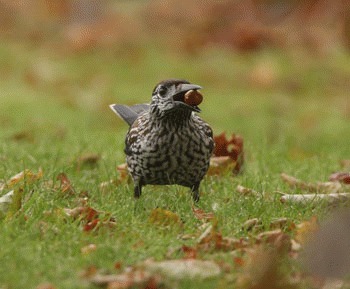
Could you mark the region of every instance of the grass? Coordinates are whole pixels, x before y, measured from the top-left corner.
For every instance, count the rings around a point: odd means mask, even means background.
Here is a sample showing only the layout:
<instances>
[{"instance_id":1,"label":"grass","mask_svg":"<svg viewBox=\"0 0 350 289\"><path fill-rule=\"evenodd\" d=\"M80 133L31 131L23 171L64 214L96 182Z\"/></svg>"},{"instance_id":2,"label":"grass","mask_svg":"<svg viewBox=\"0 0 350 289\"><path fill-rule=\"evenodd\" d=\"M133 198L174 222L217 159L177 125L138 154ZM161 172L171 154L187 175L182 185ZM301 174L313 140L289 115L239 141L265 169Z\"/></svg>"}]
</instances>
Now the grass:
<instances>
[{"instance_id":1,"label":"grass","mask_svg":"<svg viewBox=\"0 0 350 289\"><path fill-rule=\"evenodd\" d=\"M266 228L273 218L286 217L298 224L314 215L324 218L329 211L323 206L292 206L281 204L276 191L294 192L281 181L279 174L285 172L310 181L326 181L329 174L340 169L339 160L350 158L350 138L349 129L350 107L348 92L349 57L341 53L333 59L312 59L300 53L296 56L274 51L266 51L249 55L237 55L223 50L209 49L195 58L161 51L154 47L142 49L142 58L134 59L131 53L120 59L115 55L99 51L83 54L62 55L13 42L0 43L1 74L0 89L0 178L4 181L24 169L35 171L42 167L44 177L33 184L24 184L25 203L14 217L0 220L0 261L0 288L34 288L43 282L50 282L57 288L96 288L79 275L91 265L107 272L115 272L114 264L120 262L125 267L150 258L162 261L171 249L194 244L194 240L183 240L177 236L184 234L196 234L202 222L194 218L191 208L191 198L187 189L178 186L164 187L146 187L141 199L135 203L132 194L132 185L125 182L102 190L99 184L119 177L115 167L124 161L123 144L127 126L109 111L108 104L114 102L127 103L148 102L154 85L160 80L169 77L181 77L204 86L203 118L211 124L216 134L222 131L240 133L245 139L246 165L244 173L236 177L228 175L206 178L201 186L202 195L199 207L206 211L215 211L219 229L224 236L237 237L250 235L240 227L247 219L258 217ZM95 232L83 232L79 223L65 216L62 208L73 208L79 205L79 197L62 194L55 186L59 183L56 178L61 171L67 174L77 194L87 191L89 205L114 217L117 224L114 229L102 229ZM158 226L149 222L150 213L156 208L162 208L176 213L183 222L182 226ZM213 280L209 282L184 281L181 288L226 288L226 281ZM77 168L77 159L87 153L99 154L101 158L97 166ZM261 83L260 76L252 76L252 71L261 65L274 68L271 83ZM242 196L234 190L238 184L266 193L268 197ZM224 260L232 265L233 260L229 253L216 254L204 253L200 258ZM81 253L81 248L91 243L96 244L97 250L85 255ZM182 257L181 253L173 253L173 259Z\"/></svg>"}]
</instances>

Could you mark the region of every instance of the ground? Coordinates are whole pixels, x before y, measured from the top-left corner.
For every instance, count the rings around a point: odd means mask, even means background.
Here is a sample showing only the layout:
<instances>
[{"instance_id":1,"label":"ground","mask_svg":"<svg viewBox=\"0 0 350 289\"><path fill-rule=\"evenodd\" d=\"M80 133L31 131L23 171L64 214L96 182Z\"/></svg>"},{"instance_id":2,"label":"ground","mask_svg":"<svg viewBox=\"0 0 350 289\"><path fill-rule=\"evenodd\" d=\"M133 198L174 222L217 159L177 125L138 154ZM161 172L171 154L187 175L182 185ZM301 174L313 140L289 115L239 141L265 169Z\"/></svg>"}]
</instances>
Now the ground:
<instances>
[{"instance_id":1,"label":"ground","mask_svg":"<svg viewBox=\"0 0 350 289\"><path fill-rule=\"evenodd\" d=\"M123 57L98 51L64 55L13 41L0 45L0 129L0 180L4 183L21 171L29 170L35 173L42 169L42 177L35 181L20 182L15 189L23 189L21 208L8 213L1 219L0 288L33 288L49 281L54 288L96 288L83 275L91 266L101 272L115 273L150 258L158 260L183 258L183 246L195 247L204 222L194 216L189 190L180 186L160 187L147 186L138 202L133 199L132 184L121 178L116 167L124 162L123 148L127 125L117 118L107 106L111 103L132 103L148 102L154 85L163 78L174 77L184 78L203 87L202 117L212 126L215 134L223 132L240 134L244 138L245 166L243 173L235 177L229 173L206 177L201 187L201 200L197 206L206 212L213 212L215 221L207 221L223 236L230 238L254 237L262 231L268 230L272 220L283 217L293 224L299 224L315 216L322 221L330 212L324 204L299 205L281 204L279 192L300 193L298 189L289 188L279 176L284 172L310 182L326 181L332 172L341 170L340 161L350 158L350 140L349 55L341 52L332 57L310 58L306 52L290 53L266 50L247 55L232 53L223 49L209 48L194 57L163 51L151 45L141 51L142 57ZM228 264L228 277L203 281L202 288L225 288L239 277L240 271L231 253L224 250L201 251L198 247L197 258ZM84 206L100 211L99 220L109 223L92 230L84 228L89 219L67 216L67 210ZM152 217L157 208L174 213L175 217L165 224ZM261 227L256 233L241 228L244 222L257 217L261 222ZM237 185L253 189L261 194L243 195L236 191ZM57 177L61 172L72 183L66 191ZM184 280L180 288L194 288L198 281ZM97 245L90 251L81 249L90 244ZM284 227L283 231L293 236L294 232ZM86 164L89 155L93 164ZM100 185L111 180L111 185ZM10 191L5 189L0 194Z\"/></svg>"}]
</instances>

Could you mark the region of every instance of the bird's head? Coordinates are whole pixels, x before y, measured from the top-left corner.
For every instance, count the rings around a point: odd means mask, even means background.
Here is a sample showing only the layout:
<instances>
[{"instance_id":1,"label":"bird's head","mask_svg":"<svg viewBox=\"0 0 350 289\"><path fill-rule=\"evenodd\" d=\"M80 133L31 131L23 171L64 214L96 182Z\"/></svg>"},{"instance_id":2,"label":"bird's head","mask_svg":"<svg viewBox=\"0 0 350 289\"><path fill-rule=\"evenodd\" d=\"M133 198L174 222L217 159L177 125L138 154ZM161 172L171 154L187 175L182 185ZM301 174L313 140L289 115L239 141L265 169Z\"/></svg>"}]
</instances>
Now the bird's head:
<instances>
[{"instance_id":1,"label":"bird's head","mask_svg":"<svg viewBox=\"0 0 350 289\"><path fill-rule=\"evenodd\" d=\"M192 111L201 112L197 105L190 105L185 102L185 95L188 91L201 89L201 86L192 84L185 80L173 79L169 79L158 83L154 89L152 94L151 111L155 112L161 116L166 115L171 112L177 113L178 112L182 112L190 115Z\"/></svg>"}]
</instances>

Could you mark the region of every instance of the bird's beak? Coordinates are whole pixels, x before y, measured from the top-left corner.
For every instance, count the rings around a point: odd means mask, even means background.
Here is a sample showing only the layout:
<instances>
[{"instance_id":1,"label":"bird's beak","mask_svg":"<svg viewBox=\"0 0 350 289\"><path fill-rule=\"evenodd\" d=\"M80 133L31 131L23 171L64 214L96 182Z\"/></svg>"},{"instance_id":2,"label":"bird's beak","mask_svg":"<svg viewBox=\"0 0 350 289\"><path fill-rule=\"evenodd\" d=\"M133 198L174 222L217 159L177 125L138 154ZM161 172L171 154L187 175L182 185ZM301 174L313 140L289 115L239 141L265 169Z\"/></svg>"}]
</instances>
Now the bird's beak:
<instances>
[{"instance_id":1,"label":"bird's beak","mask_svg":"<svg viewBox=\"0 0 350 289\"><path fill-rule=\"evenodd\" d=\"M198 90L202 88L201 86L194 84L181 84L177 86L176 92L177 94L179 93L186 92L190 90Z\"/></svg>"},{"instance_id":2,"label":"bird's beak","mask_svg":"<svg viewBox=\"0 0 350 289\"><path fill-rule=\"evenodd\" d=\"M198 90L202 88L201 86L194 84L182 84L178 85L175 92L173 96L173 99L176 105L180 105L189 109L196 112L201 112L200 108L198 106L194 106L186 104L184 101L184 96L187 91L194 90Z\"/></svg>"}]
</instances>

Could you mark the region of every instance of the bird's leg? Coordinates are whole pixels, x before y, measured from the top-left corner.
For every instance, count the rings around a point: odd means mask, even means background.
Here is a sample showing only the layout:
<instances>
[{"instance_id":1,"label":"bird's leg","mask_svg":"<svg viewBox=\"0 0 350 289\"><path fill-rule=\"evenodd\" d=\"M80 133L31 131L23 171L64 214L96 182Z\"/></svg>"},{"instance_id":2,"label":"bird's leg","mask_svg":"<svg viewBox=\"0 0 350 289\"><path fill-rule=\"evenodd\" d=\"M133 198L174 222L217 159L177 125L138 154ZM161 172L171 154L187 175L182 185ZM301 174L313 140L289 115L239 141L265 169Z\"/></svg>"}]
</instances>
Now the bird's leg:
<instances>
[{"instance_id":1,"label":"bird's leg","mask_svg":"<svg viewBox=\"0 0 350 289\"><path fill-rule=\"evenodd\" d=\"M142 184L141 179L137 179L139 180L134 180L134 198L136 199L140 198L142 191Z\"/></svg>"},{"instance_id":2,"label":"bird's leg","mask_svg":"<svg viewBox=\"0 0 350 289\"><path fill-rule=\"evenodd\" d=\"M200 198L199 191L200 182L199 182L195 184L191 187L192 197L194 201L194 202L198 202Z\"/></svg>"}]
</instances>

